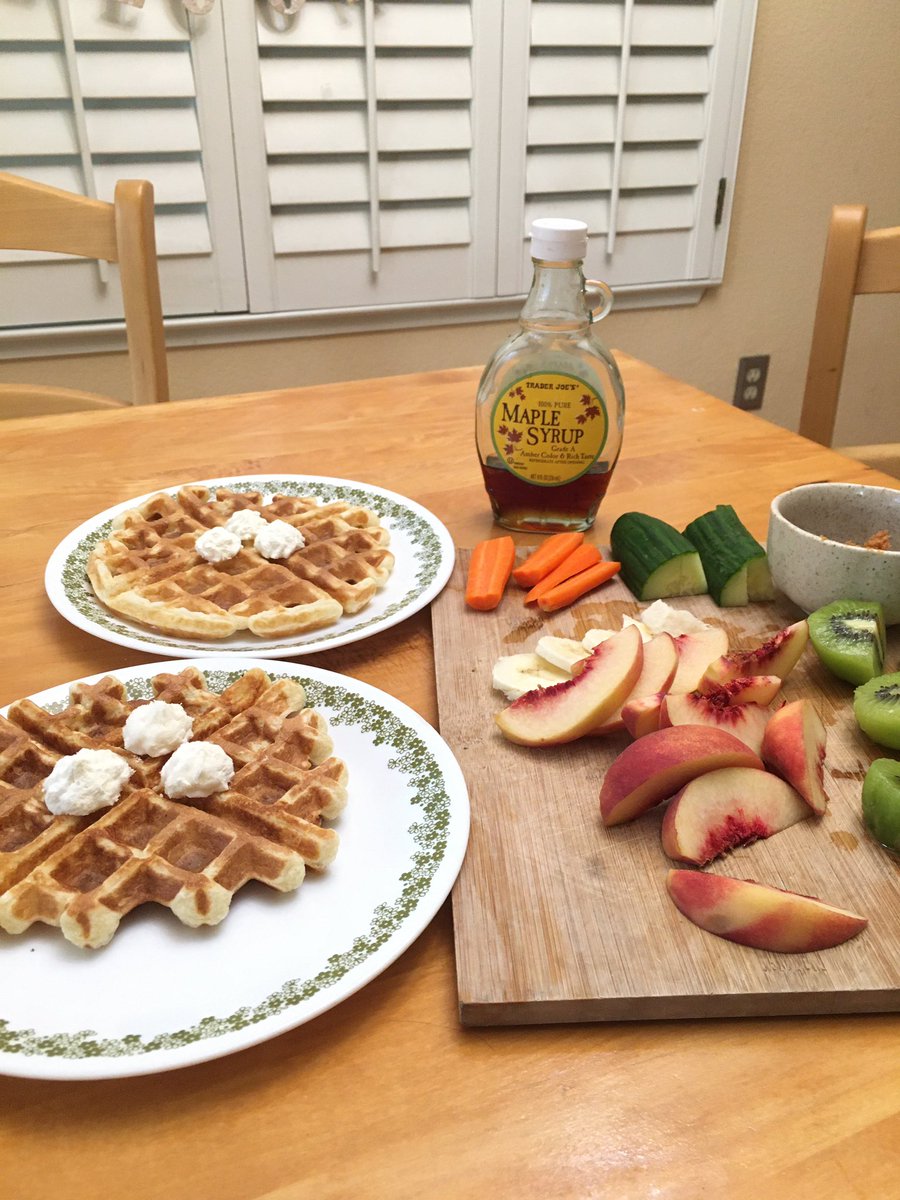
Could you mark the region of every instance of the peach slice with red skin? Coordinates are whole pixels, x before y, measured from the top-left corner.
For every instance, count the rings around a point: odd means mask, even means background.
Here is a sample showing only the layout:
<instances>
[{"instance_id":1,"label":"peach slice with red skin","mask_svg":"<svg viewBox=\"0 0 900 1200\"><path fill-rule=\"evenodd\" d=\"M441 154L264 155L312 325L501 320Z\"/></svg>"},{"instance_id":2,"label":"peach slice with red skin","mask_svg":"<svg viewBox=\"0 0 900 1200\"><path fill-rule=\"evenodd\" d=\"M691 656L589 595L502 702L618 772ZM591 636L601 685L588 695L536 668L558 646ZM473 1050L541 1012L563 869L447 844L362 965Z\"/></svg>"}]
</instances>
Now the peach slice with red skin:
<instances>
[{"instance_id":1,"label":"peach slice with red skin","mask_svg":"<svg viewBox=\"0 0 900 1200\"><path fill-rule=\"evenodd\" d=\"M784 680L795 666L807 644L809 637L808 622L804 619L778 632L750 651L725 654L708 666L699 684L699 689L703 691L708 684L722 684L734 679L763 674L775 675Z\"/></svg>"},{"instance_id":2,"label":"peach slice with red skin","mask_svg":"<svg viewBox=\"0 0 900 1200\"><path fill-rule=\"evenodd\" d=\"M636 626L629 626L598 646L584 664L582 671L571 680L527 692L494 717L506 739L519 744L533 746L555 745L568 742L583 736L618 710L639 677L643 660L643 644Z\"/></svg>"},{"instance_id":3,"label":"peach slice with red skin","mask_svg":"<svg viewBox=\"0 0 900 1200\"><path fill-rule=\"evenodd\" d=\"M670 858L700 867L732 849L772 835L812 815L809 807L787 783L769 772L743 768L725 768L698 777L683 787L667 806L661 832L663 850Z\"/></svg>"},{"instance_id":4,"label":"peach slice with red skin","mask_svg":"<svg viewBox=\"0 0 900 1200\"><path fill-rule=\"evenodd\" d=\"M801 953L832 948L859 934L868 924L867 918L833 906L821 900L752 881L683 869L673 869L668 872L667 887L671 899L682 914L699 927L722 938L754 948L784 953Z\"/></svg>"},{"instance_id":5,"label":"peach slice with red skin","mask_svg":"<svg viewBox=\"0 0 900 1200\"><path fill-rule=\"evenodd\" d=\"M729 693L723 689L703 695L698 691L682 694L669 694L663 698L660 713L660 729L672 726L699 725L722 729L740 739L758 755L761 750L764 733L771 715L767 709L756 703L731 703Z\"/></svg>"},{"instance_id":6,"label":"peach slice with red skin","mask_svg":"<svg viewBox=\"0 0 900 1200\"><path fill-rule=\"evenodd\" d=\"M697 690L704 694L713 695L721 693L727 694L729 702L733 704L744 704L748 703L769 704L777 695L781 688L782 680L776 675L760 675L734 679L721 684L703 679Z\"/></svg>"},{"instance_id":7,"label":"peach slice with red skin","mask_svg":"<svg viewBox=\"0 0 900 1200\"><path fill-rule=\"evenodd\" d=\"M661 633L643 645L643 662L641 672L625 703L637 701L649 695L666 692L676 674L678 663L678 656L674 641L670 634ZM601 725L590 732L595 735L604 735L622 731L625 727L622 711L624 705Z\"/></svg>"},{"instance_id":8,"label":"peach slice with red skin","mask_svg":"<svg viewBox=\"0 0 900 1200\"><path fill-rule=\"evenodd\" d=\"M707 668L717 659L725 655L728 649L727 633L718 628L710 628L696 633L679 635L674 639L679 658L678 668L669 690L673 692L688 692L696 689Z\"/></svg>"},{"instance_id":9,"label":"peach slice with red skin","mask_svg":"<svg viewBox=\"0 0 900 1200\"><path fill-rule=\"evenodd\" d=\"M784 705L773 714L765 729L761 749L761 756L768 767L793 787L817 814L823 814L829 801L824 790L824 767L827 734L823 723L809 700L802 699Z\"/></svg>"},{"instance_id":10,"label":"peach slice with red skin","mask_svg":"<svg viewBox=\"0 0 900 1200\"><path fill-rule=\"evenodd\" d=\"M622 709L622 718L624 726L632 738L636 739L658 730L660 726L662 704L666 693L660 692L635 700L628 700Z\"/></svg>"},{"instance_id":11,"label":"peach slice with red skin","mask_svg":"<svg viewBox=\"0 0 900 1200\"><path fill-rule=\"evenodd\" d=\"M608 826L631 820L675 794L691 780L710 771L726 767L744 767L763 770L763 763L745 744L731 734L719 729L688 725L666 728L650 733L629 745L612 763L605 776L600 793L600 812L603 823Z\"/></svg>"}]
</instances>

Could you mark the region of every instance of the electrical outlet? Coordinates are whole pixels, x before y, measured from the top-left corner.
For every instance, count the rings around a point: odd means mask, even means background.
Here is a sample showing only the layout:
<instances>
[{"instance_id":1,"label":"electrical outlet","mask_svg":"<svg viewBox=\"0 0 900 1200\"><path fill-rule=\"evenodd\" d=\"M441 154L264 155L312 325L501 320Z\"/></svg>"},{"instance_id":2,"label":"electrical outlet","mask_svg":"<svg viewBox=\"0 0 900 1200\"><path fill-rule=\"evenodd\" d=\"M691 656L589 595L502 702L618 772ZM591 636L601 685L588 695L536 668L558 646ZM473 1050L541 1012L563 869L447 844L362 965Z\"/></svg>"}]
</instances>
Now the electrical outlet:
<instances>
[{"instance_id":1,"label":"electrical outlet","mask_svg":"<svg viewBox=\"0 0 900 1200\"><path fill-rule=\"evenodd\" d=\"M742 357L739 361L733 402L734 406L746 410L758 410L762 405L770 358L768 355Z\"/></svg>"}]
</instances>

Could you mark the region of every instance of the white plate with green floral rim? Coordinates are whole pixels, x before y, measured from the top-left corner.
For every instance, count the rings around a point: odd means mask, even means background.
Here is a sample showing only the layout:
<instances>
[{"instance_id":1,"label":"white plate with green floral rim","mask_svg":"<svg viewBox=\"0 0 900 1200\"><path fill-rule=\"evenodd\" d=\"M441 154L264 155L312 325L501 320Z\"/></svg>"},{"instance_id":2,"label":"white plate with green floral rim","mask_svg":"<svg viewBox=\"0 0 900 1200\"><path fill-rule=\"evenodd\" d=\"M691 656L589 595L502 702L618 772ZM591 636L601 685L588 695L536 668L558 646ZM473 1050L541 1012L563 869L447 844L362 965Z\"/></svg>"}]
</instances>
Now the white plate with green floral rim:
<instances>
[{"instance_id":1,"label":"white plate with green floral rim","mask_svg":"<svg viewBox=\"0 0 900 1200\"><path fill-rule=\"evenodd\" d=\"M349 775L347 808L333 824L342 839L334 862L321 875L310 872L298 891L283 895L254 882L236 893L228 916L216 927L186 929L167 909L147 904L129 914L108 946L96 951L77 949L54 928L37 924L15 938L0 931L0 1073L43 1079L94 1079L155 1073L219 1057L282 1034L333 1007L380 974L426 927L450 891L462 861L468 837L469 810L466 786L456 759L435 730L409 708L380 690L336 673L236 655L219 655L186 661L156 662L116 671L132 697L149 696L151 675L197 665L214 690L221 690L250 667L262 667L271 677L300 679L310 703L328 717L337 755L347 763ZM59 685L31 698L38 704L58 709L65 706L69 685Z\"/></svg>"},{"instance_id":2,"label":"white plate with green floral rim","mask_svg":"<svg viewBox=\"0 0 900 1200\"><path fill-rule=\"evenodd\" d=\"M60 614L72 624L105 641L152 653L189 657L215 651L256 654L271 658L298 657L352 643L391 627L428 605L443 589L454 566L455 549L447 528L427 509L395 493L371 485L322 476L281 475L254 475L203 480L162 488L114 506L94 516L67 535L51 554L45 573L45 586L49 599ZM246 631L214 643L152 630L108 610L95 595L87 576L87 561L95 545L109 534L113 518L160 492L176 493L181 486L227 487L237 491L261 491L268 497L277 494L313 496L325 502L341 498L375 511L391 535L390 547L396 563L387 583L360 613L342 616L334 625L285 638L260 638Z\"/></svg>"}]
</instances>

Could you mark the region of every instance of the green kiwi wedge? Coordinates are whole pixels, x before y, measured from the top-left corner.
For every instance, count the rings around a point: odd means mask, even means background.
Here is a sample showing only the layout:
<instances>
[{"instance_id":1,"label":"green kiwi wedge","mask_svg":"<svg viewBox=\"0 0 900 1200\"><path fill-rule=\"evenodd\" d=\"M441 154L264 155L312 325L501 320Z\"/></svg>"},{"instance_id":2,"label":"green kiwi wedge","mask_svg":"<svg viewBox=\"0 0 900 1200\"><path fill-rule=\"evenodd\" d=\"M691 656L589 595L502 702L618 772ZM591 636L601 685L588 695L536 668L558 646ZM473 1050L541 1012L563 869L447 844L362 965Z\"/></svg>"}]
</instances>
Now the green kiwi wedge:
<instances>
[{"instance_id":1,"label":"green kiwi wedge","mask_svg":"<svg viewBox=\"0 0 900 1200\"><path fill-rule=\"evenodd\" d=\"M896 852L900 852L900 762L894 759L882 758L873 761L866 774L862 790L862 806L864 822L874 837L883 845Z\"/></svg>"},{"instance_id":2,"label":"green kiwi wedge","mask_svg":"<svg viewBox=\"0 0 900 1200\"><path fill-rule=\"evenodd\" d=\"M810 614L808 621L810 639L821 661L835 676L855 684L862 684L883 673L886 648L885 624L881 605L877 602L853 600L840 600L827 605Z\"/></svg>"},{"instance_id":3,"label":"green kiwi wedge","mask_svg":"<svg viewBox=\"0 0 900 1200\"><path fill-rule=\"evenodd\" d=\"M880 745L894 749L900 749L900 672L877 677L856 688L854 695L854 710L859 727L874 741Z\"/></svg>"}]
</instances>

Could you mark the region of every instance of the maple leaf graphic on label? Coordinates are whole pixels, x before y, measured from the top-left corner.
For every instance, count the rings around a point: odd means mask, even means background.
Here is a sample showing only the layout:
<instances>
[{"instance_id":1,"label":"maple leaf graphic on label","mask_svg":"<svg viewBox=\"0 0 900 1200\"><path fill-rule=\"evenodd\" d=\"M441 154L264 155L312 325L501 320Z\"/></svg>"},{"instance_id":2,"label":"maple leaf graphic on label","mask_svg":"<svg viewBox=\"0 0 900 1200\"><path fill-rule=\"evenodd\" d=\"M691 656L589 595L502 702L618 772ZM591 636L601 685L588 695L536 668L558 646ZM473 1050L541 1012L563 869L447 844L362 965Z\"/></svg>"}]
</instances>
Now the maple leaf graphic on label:
<instances>
[{"instance_id":1,"label":"maple leaf graphic on label","mask_svg":"<svg viewBox=\"0 0 900 1200\"><path fill-rule=\"evenodd\" d=\"M525 395L524 391L521 386L520 386L515 389L515 395L522 399L525 399Z\"/></svg>"},{"instance_id":2,"label":"maple leaf graphic on label","mask_svg":"<svg viewBox=\"0 0 900 1200\"><path fill-rule=\"evenodd\" d=\"M507 442L504 447L504 453L509 459L513 456L515 448L511 442Z\"/></svg>"},{"instance_id":3,"label":"maple leaf graphic on label","mask_svg":"<svg viewBox=\"0 0 900 1200\"><path fill-rule=\"evenodd\" d=\"M588 418L593 419L600 416L600 410L598 406L592 405L586 409L586 413L585 414Z\"/></svg>"},{"instance_id":4,"label":"maple leaf graphic on label","mask_svg":"<svg viewBox=\"0 0 900 1200\"><path fill-rule=\"evenodd\" d=\"M577 422L581 425L585 424L587 420L587 415L584 413L577 415Z\"/></svg>"},{"instance_id":5,"label":"maple leaf graphic on label","mask_svg":"<svg viewBox=\"0 0 900 1200\"><path fill-rule=\"evenodd\" d=\"M522 437L522 432L518 430L510 430L508 437L511 443L517 443L521 441Z\"/></svg>"},{"instance_id":6,"label":"maple leaf graphic on label","mask_svg":"<svg viewBox=\"0 0 900 1200\"><path fill-rule=\"evenodd\" d=\"M499 425L497 430L499 435L502 437L506 437L509 431L507 426L505 423Z\"/></svg>"},{"instance_id":7,"label":"maple leaf graphic on label","mask_svg":"<svg viewBox=\"0 0 900 1200\"><path fill-rule=\"evenodd\" d=\"M590 405L592 400L591 396L587 394L583 394L580 398L580 403L584 406Z\"/></svg>"}]
</instances>

